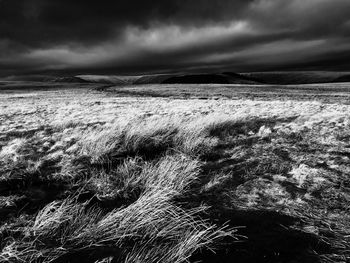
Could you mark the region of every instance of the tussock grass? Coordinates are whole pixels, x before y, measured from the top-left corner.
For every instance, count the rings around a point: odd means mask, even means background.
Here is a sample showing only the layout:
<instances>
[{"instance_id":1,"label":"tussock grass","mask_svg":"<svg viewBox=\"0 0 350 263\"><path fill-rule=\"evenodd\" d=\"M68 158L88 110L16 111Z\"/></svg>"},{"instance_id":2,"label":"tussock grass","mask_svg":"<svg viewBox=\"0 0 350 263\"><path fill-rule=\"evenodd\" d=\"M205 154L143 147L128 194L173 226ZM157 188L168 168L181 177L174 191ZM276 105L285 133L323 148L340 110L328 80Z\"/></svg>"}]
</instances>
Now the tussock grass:
<instances>
[{"instance_id":1,"label":"tussock grass","mask_svg":"<svg viewBox=\"0 0 350 263\"><path fill-rule=\"evenodd\" d=\"M296 106L288 101L277 107L271 104L247 102L250 109L236 111L232 108L219 114L211 114L209 109L199 114L175 114L151 113L115 118L111 121L98 120L95 111L92 122L87 123L69 118L61 123L53 122L46 127L29 133L12 131L2 138L0 153L0 200L5 202L0 207L0 262L81 262L143 262L193 262L198 259L208 263L212 259L222 262L230 262L233 258L240 262L289 262L293 260L297 262L326 262L331 259L336 262L347 261L349 257L349 223L348 217L349 175L349 115L333 107L331 112L320 111L322 104L312 104L311 110L298 118ZM299 246L291 254L288 243ZM243 229L233 230L237 225L247 226ZM233 243L239 235L242 244ZM113 115L105 106L108 116ZM213 246L217 254L210 252Z\"/></svg>"},{"instance_id":2,"label":"tussock grass","mask_svg":"<svg viewBox=\"0 0 350 263\"><path fill-rule=\"evenodd\" d=\"M144 194L134 203L124 208L114 210L106 214L98 208L88 208L86 203L82 205L71 199L51 203L41 210L36 217L33 224L28 230L23 240L19 242L13 242L4 247L0 259L11 262L34 262L38 260L42 262L59 262L59 259L69 255L74 259L74 255L86 251L94 251L92 257L100 257L109 253L114 257L127 262L137 262L137 260L147 260L147 262L183 262L190 257L193 252L201 248L209 246L215 241L226 236L231 236L233 232L218 228L200 219L197 215L205 209L201 207L186 211L172 204L171 200L175 194L173 189L159 188ZM153 251L151 259L149 252Z\"/></svg>"},{"instance_id":3,"label":"tussock grass","mask_svg":"<svg viewBox=\"0 0 350 263\"><path fill-rule=\"evenodd\" d=\"M135 156L154 157L169 150L174 150L179 151L194 157L199 157L209 155L215 148L218 144L219 139L226 136L233 136L239 134L245 134L251 131L255 131L261 127L260 123L265 123L272 120L263 118L259 120L259 118L250 116L219 116L214 115L206 117L194 119L170 117L171 118L155 118L119 122L105 130L86 134L82 138L79 143L81 145L80 154L91 156L93 162L104 162L109 159L124 158L128 156Z\"/></svg>"},{"instance_id":4,"label":"tussock grass","mask_svg":"<svg viewBox=\"0 0 350 263\"><path fill-rule=\"evenodd\" d=\"M102 131L99 130L95 132L89 133L82 137L80 144L82 145L80 153L91 156L92 156L94 162L95 161L105 154L113 152L115 156L122 155L141 155L150 154L151 151L157 152L166 150L171 144L171 140L177 129L176 121L159 118L152 118L148 120L138 119L124 120L122 119L118 121L113 125Z\"/></svg>"},{"instance_id":5,"label":"tussock grass","mask_svg":"<svg viewBox=\"0 0 350 263\"><path fill-rule=\"evenodd\" d=\"M88 188L95 192L100 200L118 200L131 201L136 199L143 193L151 192L155 189L170 189L179 195L185 195L191 186L198 178L200 171L200 165L199 161L191 159L183 155L176 155L172 156L166 156L153 163L146 162L139 158L129 159L115 169L108 172L102 170L94 172L88 184Z\"/></svg>"}]
</instances>

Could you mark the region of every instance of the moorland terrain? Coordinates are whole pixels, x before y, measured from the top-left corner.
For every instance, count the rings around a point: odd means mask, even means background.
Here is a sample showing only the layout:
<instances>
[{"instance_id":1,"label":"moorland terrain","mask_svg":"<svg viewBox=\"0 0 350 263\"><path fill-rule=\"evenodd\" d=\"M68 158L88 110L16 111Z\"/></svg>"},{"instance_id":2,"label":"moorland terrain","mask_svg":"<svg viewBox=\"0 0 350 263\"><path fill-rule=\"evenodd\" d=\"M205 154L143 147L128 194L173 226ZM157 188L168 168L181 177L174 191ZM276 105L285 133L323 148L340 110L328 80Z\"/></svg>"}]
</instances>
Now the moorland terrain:
<instances>
[{"instance_id":1,"label":"moorland terrain","mask_svg":"<svg viewBox=\"0 0 350 263\"><path fill-rule=\"evenodd\" d=\"M258 83L258 75L251 77L230 75L231 82L192 84L193 76L180 79L176 76L167 77L167 83L129 85L136 77L129 77L129 83L118 78L89 76L91 79L78 77L51 79L7 79L0 82L0 262L166 262L171 263L194 262L313 262L350 262L350 84L345 82L335 83L337 78L345 77L338 74L328 83L289 85L282 83Z\"/></svg>"}]
</instances>

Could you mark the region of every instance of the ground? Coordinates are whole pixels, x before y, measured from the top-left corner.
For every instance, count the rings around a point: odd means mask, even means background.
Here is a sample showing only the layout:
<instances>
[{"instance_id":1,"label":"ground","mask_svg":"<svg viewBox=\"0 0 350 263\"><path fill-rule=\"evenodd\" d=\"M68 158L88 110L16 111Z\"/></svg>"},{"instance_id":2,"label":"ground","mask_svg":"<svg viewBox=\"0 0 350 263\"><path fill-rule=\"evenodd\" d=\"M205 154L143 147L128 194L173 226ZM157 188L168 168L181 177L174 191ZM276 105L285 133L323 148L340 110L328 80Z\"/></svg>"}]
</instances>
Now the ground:
<instances>
[{"instance_id":1,"label":"ground","mask_svg":"<svg viewBox=\"0 0 350 263\"><path fill-rule=\"evenodd\" d=\"M0 262L83 262L125 262L325 262L350 262L350 125L349 84L326 84L291 86L260 86L224 85L156 85L116 87L94 84L61 84L17 83L3 82L0 88Z\"/></svg>"}]
</instances>

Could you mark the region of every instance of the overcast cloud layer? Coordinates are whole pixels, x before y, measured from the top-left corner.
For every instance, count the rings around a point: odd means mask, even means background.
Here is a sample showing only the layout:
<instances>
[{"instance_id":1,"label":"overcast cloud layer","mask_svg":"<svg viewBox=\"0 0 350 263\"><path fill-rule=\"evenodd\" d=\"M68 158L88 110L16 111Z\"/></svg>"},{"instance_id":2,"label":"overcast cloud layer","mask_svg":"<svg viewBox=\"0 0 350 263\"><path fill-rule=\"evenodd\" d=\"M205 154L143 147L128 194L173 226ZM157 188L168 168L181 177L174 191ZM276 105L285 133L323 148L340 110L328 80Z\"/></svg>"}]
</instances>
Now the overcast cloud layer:
<instances>
[{"instance_id":1,"label":"overcast cloud layer","mask_svg":"<svg viewBox=\"0 0 350 263\"><path fill-rule=\"evenodd\" d=\"M85 0L0 0L0 75L48 72L100 73L117 74L151 72L163 72L202 69L242 71L286 70L350 70L350 0L160 0L123 0L113 1L101 0L97 1Z\"/></svg>"}]
</instances>

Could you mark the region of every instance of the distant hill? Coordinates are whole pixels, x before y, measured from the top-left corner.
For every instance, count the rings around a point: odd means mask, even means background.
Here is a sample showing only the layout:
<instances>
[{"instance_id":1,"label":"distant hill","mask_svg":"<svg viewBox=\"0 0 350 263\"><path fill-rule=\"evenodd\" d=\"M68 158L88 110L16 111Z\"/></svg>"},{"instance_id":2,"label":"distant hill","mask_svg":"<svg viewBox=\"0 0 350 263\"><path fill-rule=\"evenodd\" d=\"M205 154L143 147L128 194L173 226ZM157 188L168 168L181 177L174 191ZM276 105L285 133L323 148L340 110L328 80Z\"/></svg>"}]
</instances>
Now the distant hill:
<instances>
[{"instance_id":1,"label":"distant hill","mask_svg":"<svg viewBox=\"0 0 350 263\"><path fill-rule=\"evenodd\" d=\"M242 76L238 74L234 73L222 73L218 74L192 74L180 75L174 76L164 80L162 83L171 84L259 84L259 82L253 80L246 76Z\"/></svg>"},{"instance_id":2,"label":"distant hill","mask_svg":"<svg viewBox=\"0 0 350 263\"><path fill-rule=\"evenodd\" d=\"M55 77L47 75L20 75L18 76L10 76L3 78L2 79L2 80L9 81L24 81L41 82L46 82L51 81L58 77Z\"/></svg>"},{"instance_id":3,"label":"distant hill","mask_svg":"<svg viewBox=\"0 0 350 263\"><path fill-rule=\"evenodd\" d=\"M335 79L335 82L350 82L350 74L348 75L344 75L339 77Z\"/></svg>"},{"instance_id":4,"label":"distant hill","mask_svg":"<svg viewBox=\"0 0 350 263\"><path fill-rule=\"evenodd\" d=\"M46 82L65 83L89 83L89 81L87 81L77 76L65 76L61 77L45 75L25 75L21 76L12 76L4 78L1 80L9 81L13 81L32 82Z\"/></svg>"},{"instance_id":5,"label":"distant hill","mask_svg":"<svg viewBox=\"0 0 350 263\"><path fill-rule=\"evenodd\" d=\"M120 85L124 84L124 85L129 83L127 82L120 77L118 76L97 75L96 75L78 75L76 77L90 83L96 83L111 84Z\"/></svg>"},{"instance_id":6,"label":"distant hill","mask_svg":"<svg viewBox=\"0 0 350 263\"><path fill-rule=\"evenodd\" d=\"M240 74L242 75L257 80L262 83L267 84L278 84L282 85L293 84L304 84L321 83L344 82L350 82L350 74L347 72L330 72L308 71L304 71L302 72L296 71L294 72L266 72L244 73Z\"/></svg>"},{"instance_id":7,"label":"distant hill","mask_svg":"<svg viewBox=\"0 0 350 263\"><path fill-rule=\"evenodd\" d=\"M225 73L211 74L158 74L152 75L130 76L118 76L96 75L81 75L75 77L88 82L97 83L102 83L119 85L132 84L260 84L260 82L247 76L244 76L236 73L226 72Z\"/></svg>"},{"instance_id":8,"label":"distant hill","mask_svg":"<svg viewBox=\"0 0 350 263\"><path fill-rule=\"evenodd\" d=\"M135 84L159 84L163 83L168 79L175 76L173 75L175 74L158 74L156 75L144 75L137 79L134 83Z\"/></svg>"},{"instance_id":9,"label":"distant hill","mask_svg":"<svg viewBox=\"0 0 350 263\"><path fill-rule=\"evenodd\" d=\"M162 74L133 76L108 76L92 75L76 76L86 81L91 82L120 85L133 84L249 84L255 85L264 84L274 84L278 85L299 84L325 83L350 82L350 72L324 72L312 71L308 72L304 71L300 72L266 72L244 73L235 73L233 72L193 74Z\"/></svg>"},{"instance_id":10,"label":"distant hill","mask_svg":"<svg viewBox=\"0 0 350 263\"><path fill-rule=\"evenodd\" d=\"M279 85L298 84L327 83L350 82L350 72L339 72L299 71L291 71L287 72L263 72L241 73L228 72L214 73L190 74L192 73L166 74L143 75L133 76L107 75L88 75L66 76L63 77L40 75L10 76L2 80L15 81L48 82L73 83L95 83L117 85L155 84L244 84L251 85L268 84Z\"/></svg>"},{"instance_id":11,"label":"distant hill","mask_svg":"<svg viewBox=\"0 0 350 263\"><path fill-rule=\"evenodd\" d=\"M89 83L89 81L87 81L77 76L72 76L74 77L58 77L51 80L50 80L51 82L68 83Z\"/></svg>"},{"instance_id":12,"label":"distant hill","mask_svg":"<svg viewBox=\"0 0 350 263\"><path fill-rule=\"evenodd\" d=\"M167 74L159 74L157 75L149 75L129 76L107 75L81 75L77 76L77 77L89 82L98 83L113 84L117 85L138 84L161 84L167 79L175 75Z\"/></svg>"}]
</instances>

